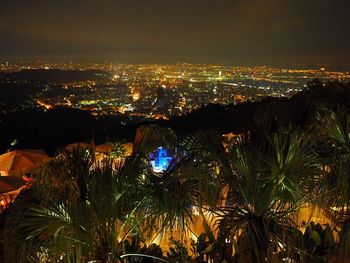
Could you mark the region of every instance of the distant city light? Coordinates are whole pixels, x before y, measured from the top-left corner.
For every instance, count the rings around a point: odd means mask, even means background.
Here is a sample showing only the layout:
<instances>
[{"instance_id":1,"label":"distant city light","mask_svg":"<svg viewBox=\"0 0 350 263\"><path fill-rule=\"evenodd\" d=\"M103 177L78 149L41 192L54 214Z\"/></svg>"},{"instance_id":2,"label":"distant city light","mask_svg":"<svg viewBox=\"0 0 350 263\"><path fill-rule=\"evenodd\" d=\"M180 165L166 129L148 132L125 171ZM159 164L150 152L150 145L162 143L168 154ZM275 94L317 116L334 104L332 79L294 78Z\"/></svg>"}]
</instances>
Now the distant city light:
<instances>
[{"instance_id":1,"label":"distant city light","mask_svg":"<svg viewBox=\"0 0 350 263\"><path fill-rule=\"evenodd\" d=\"M124 123L154 119L169 119L175 116L185 114L212 103L225 105L257 101L269 96L282 97L290 97L307 87L307 82L317 77L324 82L333 80L346 82L350 81L350 73L345 71L330 71L324 67L314 69L287 67L282 68L262 66L252 67L205 64L195 64L181 63L173 65L158 65L154 64L144 65L126 65L107 63L17 63L8 63L4 61L0 66L0 70L6 74L10 74L27 69L34 71L38 69L62 70L69 78L45 83L33 82L27 79L23 80L12 80L8 77L1 82L12 89L12 85L34 87L37 92L31 95L29 99L20 104L4 109L8 112L26 109L34 109L49 110L56 107L69 107L88 111L94 116L122 114ZM90 73L71 79L70 70L90 71Z\"/></svg>"},{"instance_id":2,"label":"distant city light","mask_svg":"<svg viewBox=\"0 0 350 263\"><path fill-rule=\"evenodd\" d=\"M10 145L13 146L17 145L18 141L17 139L14 139L11 143Z\"/></svg>"}]
</instances>

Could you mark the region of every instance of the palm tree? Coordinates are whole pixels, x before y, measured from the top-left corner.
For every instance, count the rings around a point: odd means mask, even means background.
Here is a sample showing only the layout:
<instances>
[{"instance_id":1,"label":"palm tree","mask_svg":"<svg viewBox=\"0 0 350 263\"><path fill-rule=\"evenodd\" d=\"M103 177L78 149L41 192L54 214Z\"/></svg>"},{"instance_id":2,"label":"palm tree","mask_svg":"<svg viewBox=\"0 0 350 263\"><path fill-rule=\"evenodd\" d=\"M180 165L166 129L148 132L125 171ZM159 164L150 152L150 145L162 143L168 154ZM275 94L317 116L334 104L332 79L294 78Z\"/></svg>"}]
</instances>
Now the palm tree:
<instances>
[{"instance_id":1,"label":"palm tree","mask_svg":"<svg viewBox=\"0 0 350 263\"><path fill-rule=\"evenodd\" d=\"M144 168L142 162L136 158L131 158L125 161L124 165L114 170L111 161L106 159L102 166L97 166L94 160L93 153L88 149L76 148L71 152L65 152L50 163L39 177L31 190L41 200L25 202L16 202L6 226L7 262L36 262L45 261L44 257L57 262L87 262L91 260L99 260L103 262L115 262L121 254L123 249L123 241L131 234L137 231L138 222L136 214L142 205L143 199L139 197L139 184L140 176ZM32 255L33 261L27 260L27 255ZM38 259L39 255L43 259Z\"/></svg>"},{"instance_id":2,"label":"palm tree","mask_svg":"<svg viewBox=\"0 0 350 263\"><path fill-rule=\"evenodd\" d=\"M23 198L23 202L18 201L13 208L6 227L7 262L24 262L29 254L33 257L33 262L45 261L45 257L55 261L72 262L86 262L90 260L99 260L103 262L115 262L123 252L124 240L134 234L145 235L168 231L171 235L176 230L182 233L190 229L194 206L202 207L204 202L208 202L214 193L213 189L215 184L210 183L212 177L208 177L207 166L196 161L193 155L182 150L177 142L176 134L170 130L154 126L150 126L137 134L134 154L114 170L115 164L108 158L99 165L94 159L94 154L91 149L76 148L71 152L64 152L48 164L37 178L35 184L30 190L34 194L28 198ZM174 154L174 158L168 169L162 174L154 173L148 163L148 154L160 145L166 145Z\"/></svg>"},{"instance_id":3,"label":"palm tree","mask_svg":"<svg viewBox=\"0 0 350 263\"><path fill-rule=\"evenodd\" d=\"M146 164L151 153L160 146L164 147L171 153L173 158L166 170L160 173L154 172L149 164L147 172L144 176L143 186L146 193L148 193L147 202L145 229L149 229L149 235L155 234L162 237L164 233L171 237L176 233L180 235L176 236L183 241L191 233L197 235L193 231L192 226L198 219L197 211L210 203L215 204L213 201L217 196L216 187L212 173L208 172L208 165L204 162L200 161L199 156L188 150L184 145L188 142L189 138L180 138L170 129L157 126L148 126L140 129L137 134L134 146L134 155L141 156Z\"/></svg>"},{"instance_id":4,"label":"palm tree","mask_svg":"<svg viewBox=\"0 0 350 263\"><path fill-rule=\"evenodd\" d=\"M216 216L220 240L234 240L238 238L240 262L269 262L277 251L287 252L297 249L296 241L300 236L292 217L299 207L310 200L315 189L310 188L310 183L319 180L320 168L318 155L314 150L314 138L301 131L282 130L272 135L260 145L254 145L248 138L242 138L235 141L226 149L222 143L221 138L216 132L203 131L182 139L170 129L157 126L141 127L136 136L133 155L116 167L109 158L100 163L95 162L93 152L89 149L76 148L71 152L64 152L45 167L28 193L23 194L11 209L6 226L7 262L43 262L48 258L53 261L72 262L87 262L91 260L98 260L102 262L117 262L124 251L124 240L137 234L149 237L159 233L192 232L191 225L195 221L197 212L201 215L204 223L208 225L203 211L207 211ZM166 170L160 173L154 172L149 164L149 155L160 146L166 147L174 156Z\"/></svg>"},{"instance_id":5,"label":"palm tree","mask_svg":"<svg viewBox=\"0 0 350 263\"><path fill-rule=\"evenodd\" d=\"M349 228L350 218L349 214L350 202L350 117L345 108L340 108L335 111L326 111L319 114L318 119L322 137L321 136L324 154L323 163L325 175L321 183L322 197L320 205L331 217L335 225L341 227L340 236L340 244L347 254L350 249L350 233Z\"/></svg>"},{"instance_id":6,"label":"palm tree","mask_svg":"<svg viewBox=\"0 0 350 263\"><path fill-rule=\"evenodd\" d=\"M302 204L310 200L310 183L316 178L319 171L318 157L313 148L314 143L312 137L298 131L282 130L269 137L266 144L257 146L246 140L232 146L228 153L229 164L231 173L223 178L228 190L226 204L217 208L220 233L228 233L232 240L238 237L239 252L240 262L271 262L274 253L296 248L296 239L300 238L300 233L291 217Z\"/></svg>"},{"instance_id":7,"label":"palm tree","mask_svg":"<svg viewBox=\"0 0 350 263\"><path fill-rule=\"evenodd\" d=\"M324 146L325 150L327 153L325 160L326 169L328 172L325 178L324 185L326 194L324 200L327 206L332 207L338 207L339 209L340 215L346 215L348 210L350 199L350 123L350 118L344 109L340 109L336 112L329 112L323 117L322 122Z\"/></svg>"}]
</instances>

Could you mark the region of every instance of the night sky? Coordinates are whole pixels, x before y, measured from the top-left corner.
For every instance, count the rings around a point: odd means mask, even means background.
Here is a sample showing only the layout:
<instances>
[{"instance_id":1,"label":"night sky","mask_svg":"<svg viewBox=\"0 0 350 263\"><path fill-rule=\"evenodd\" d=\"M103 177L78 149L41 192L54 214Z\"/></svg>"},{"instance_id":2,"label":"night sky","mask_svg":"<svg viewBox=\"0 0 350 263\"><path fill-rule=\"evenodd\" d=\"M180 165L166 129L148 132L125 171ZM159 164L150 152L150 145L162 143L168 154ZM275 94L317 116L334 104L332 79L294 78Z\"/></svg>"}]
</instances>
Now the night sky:
<instances>
[{"instance_id":1,"label":"night sky","mask_svg":"<svg viewBox=\"0 0 350 263\"><path fill-rule=\"evenodd\" d=\"M170 0L56 0L1 0L0 15L0 60L29 60L38 59L104 61L108 60L118 63L173 63L177 62L210 63L227 63L236 65L275 64L302 64L306 65L317 64L350 65L350 0Z\"/></svg>"}]
</instances>

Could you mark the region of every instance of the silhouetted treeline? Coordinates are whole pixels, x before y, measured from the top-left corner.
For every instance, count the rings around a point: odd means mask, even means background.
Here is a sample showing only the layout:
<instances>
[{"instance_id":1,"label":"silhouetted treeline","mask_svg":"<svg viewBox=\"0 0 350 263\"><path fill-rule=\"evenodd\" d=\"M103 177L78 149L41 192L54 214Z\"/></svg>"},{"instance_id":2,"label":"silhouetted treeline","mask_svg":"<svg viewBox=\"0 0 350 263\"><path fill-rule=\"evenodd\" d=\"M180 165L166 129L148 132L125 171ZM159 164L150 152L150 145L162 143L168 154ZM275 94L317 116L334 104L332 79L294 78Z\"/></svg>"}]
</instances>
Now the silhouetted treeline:
<instances>
[{"instance_id":1,"label":"silhouetted treeline","mask_svg":"<svg viewBox=\"0 0 350 263\"><path fill-rule=\"evenodd\" d=\"M226 106L222 105L212 104L194 111L186 115L175 117L164 124L171 126L171 128L178 132L193 132L199 129L215 129L222 133L232 132L237 133L258 131L271 132L281 126L293 125L298 126L304 126L313 118L315 111L321 108L335 109L339 107L343 107L350 110L350 83L345 83L333 82L323 83L316 79L308 83L308 87L303 91L290 98L284 98L268 97L258 102L248 102L236 105L231 104Z\"/></svg>"}]
</instances>

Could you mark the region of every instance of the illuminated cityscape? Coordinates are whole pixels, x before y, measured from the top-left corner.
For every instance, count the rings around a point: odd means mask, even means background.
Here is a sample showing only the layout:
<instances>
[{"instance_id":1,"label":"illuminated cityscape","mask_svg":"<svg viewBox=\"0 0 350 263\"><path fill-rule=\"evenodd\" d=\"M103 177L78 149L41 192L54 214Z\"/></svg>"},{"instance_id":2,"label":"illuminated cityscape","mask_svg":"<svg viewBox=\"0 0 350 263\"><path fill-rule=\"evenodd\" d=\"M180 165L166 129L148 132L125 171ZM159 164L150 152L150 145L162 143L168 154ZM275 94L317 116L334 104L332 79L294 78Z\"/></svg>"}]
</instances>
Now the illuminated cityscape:
<instances>
[{"instance_id":1,"label":"illuminated cityscape","mask_svg":"<svg viewBox=\"0 0 350 263\"><path fill-rule=\"evenodd\" d=\"M130 65L107 63L103 64L85 63L20 63L14 64L6 62L1 64L0 70L4 73L0 81L1 86L21 85L25 84L36 87L36 92L32 94L20 105L15 105L10 110L37 108L48 109L56 107L66 107L87 110L96 116L105 115L121 114L133 120L154 119L168 119L173 116L185 114L193 110L209 104L237 104L248 101L258 101L268 96L277 97L290 97L305 88L308 81L317 78L323 81L350 81L350 75L349 71L340 71L332 70L322 67L311 69L296 67L269 67L265 66L251 67L244 67L221 65L210 65L178 63L173 65L160 65L152 64L140 65L136 64ZM75 79L42 80L38 81L31 79L30 74L38 70L48 71L57 70L64 72L78 71L82 74L88 70L91 74L79 80ZM27 72L30 76L15 78L12 74Z\"/></svg>"}]
</instances>

